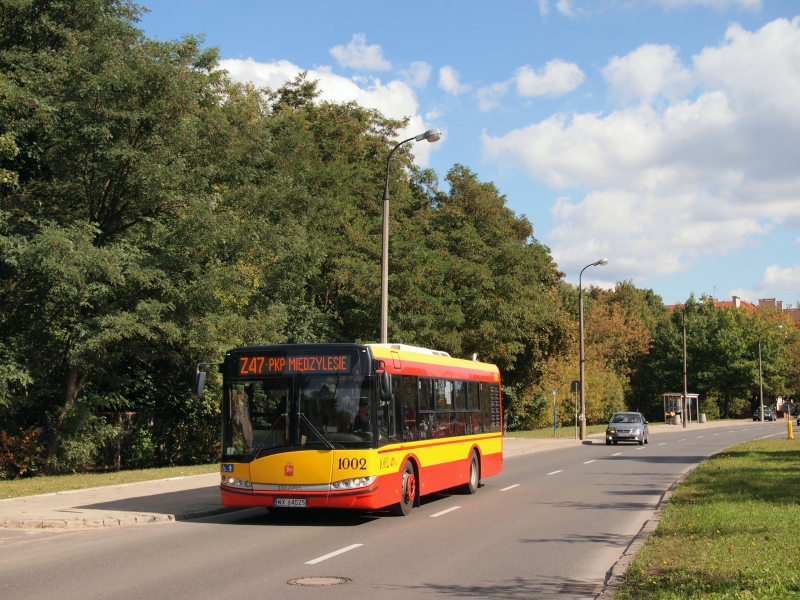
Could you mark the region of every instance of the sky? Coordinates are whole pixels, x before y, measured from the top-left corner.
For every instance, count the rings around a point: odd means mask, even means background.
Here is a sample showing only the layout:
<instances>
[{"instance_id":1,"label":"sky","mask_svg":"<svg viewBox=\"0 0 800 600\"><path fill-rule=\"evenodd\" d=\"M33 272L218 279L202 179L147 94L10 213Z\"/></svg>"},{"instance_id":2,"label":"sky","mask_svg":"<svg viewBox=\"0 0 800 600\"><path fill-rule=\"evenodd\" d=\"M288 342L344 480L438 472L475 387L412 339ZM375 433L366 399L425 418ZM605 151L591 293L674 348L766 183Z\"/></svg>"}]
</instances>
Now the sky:
<instances>
[{"instance_id":1,"label":"sky","mask_svg":"<svg viewBox=\"0 0 800 600\"><path fill-rule=\"evenodd\" d=\"M509 208L532 221L535 238L547 245L567 280L575 284L584 266L606 257L609 265L585 269L583 283L610 287L623 279L656 291L667 303L682 302L692 293L726 299L735 294L750 301L775 297L797 306L800 297L800 0L549 0L364 2L360 1L140 0L149 10L140 23L147 36L167 41L188 34L204 34L205 44L219 48L223 66L232 78L275 89L302 70L319 81L324 100L355 101L395 118L409 117L408 138L436 126L444 132L441 142L414 144L417 164L434 169L444 190L446 173L456 164L468 166L482 181L492 181L506 197Z\"/></svg>"}]
</instances>

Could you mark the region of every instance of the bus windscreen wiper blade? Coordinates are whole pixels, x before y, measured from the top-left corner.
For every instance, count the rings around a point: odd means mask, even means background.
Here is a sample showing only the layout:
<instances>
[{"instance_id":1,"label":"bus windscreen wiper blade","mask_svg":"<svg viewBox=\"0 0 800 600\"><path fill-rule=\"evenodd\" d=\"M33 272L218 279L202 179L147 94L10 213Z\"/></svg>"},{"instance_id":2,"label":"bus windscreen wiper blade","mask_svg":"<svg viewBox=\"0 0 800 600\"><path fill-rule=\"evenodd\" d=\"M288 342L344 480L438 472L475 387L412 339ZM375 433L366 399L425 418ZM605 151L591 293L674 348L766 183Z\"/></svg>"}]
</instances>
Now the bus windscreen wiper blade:
<instances>
[{"instance_id":1,"label":"bus windscreen wiper blade","mask_svg":"<svg viewBox=\"0 0 800 600\"><path fill-rule=\"evenodd\" d=\"M322 442L329 450L335 450L334 446L318 431L307 417L300 411L298 414L299 417L309 428Z\"/></svg>"}]
</instances>

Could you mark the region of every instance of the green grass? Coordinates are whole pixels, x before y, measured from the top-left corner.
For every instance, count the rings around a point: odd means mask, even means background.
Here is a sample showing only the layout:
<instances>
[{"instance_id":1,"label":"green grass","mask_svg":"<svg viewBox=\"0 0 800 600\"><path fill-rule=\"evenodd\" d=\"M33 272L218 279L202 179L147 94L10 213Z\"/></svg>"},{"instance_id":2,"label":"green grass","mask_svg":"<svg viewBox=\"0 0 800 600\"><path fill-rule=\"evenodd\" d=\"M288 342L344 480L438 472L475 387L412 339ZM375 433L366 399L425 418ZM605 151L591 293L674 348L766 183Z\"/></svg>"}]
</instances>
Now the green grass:
<instances>
[{"instance_id":1,"label":"green grass","mask_svg":"<svg viewBox=\"0 0 800 600\"><path fill-rule=\"evenodd\" d=\"M725 599L800 598L800 577L795 567L800 559L800 543L796 528L800 517L798 501L800 490L800 440L777 439L748 442L734 447L700 465L676 490L664 512L662 520L626 573L623 586L616 595L616 600L647 599L719 598Z\"/></svg>"},{"instance_id":2,"label":"green grass","mask_svg":"<svg viewBox=\"0 0 800 600\"><path fill-rule=\"evenodd\" d=\"M26 478L14 480L0 480L0 499L10 498L112 485L116 485L167 478L219 472L219 464L159 468L114 472Z\"/></svg>"}]
</instances>

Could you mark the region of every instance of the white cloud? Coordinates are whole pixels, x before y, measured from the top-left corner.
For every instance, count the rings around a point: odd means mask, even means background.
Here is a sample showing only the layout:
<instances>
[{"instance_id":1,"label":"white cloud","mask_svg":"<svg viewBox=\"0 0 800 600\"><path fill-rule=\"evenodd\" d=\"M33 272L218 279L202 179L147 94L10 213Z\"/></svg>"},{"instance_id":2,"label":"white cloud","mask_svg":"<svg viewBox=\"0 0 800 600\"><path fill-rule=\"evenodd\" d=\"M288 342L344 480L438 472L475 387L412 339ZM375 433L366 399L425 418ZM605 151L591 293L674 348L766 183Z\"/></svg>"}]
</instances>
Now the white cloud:
<instances>
[{"instance_id":1,"label":"white cloud","mask_svg":"<svg viewBox=\"0 0 800 600\"><path fill-rule=\"evenodd\" d=\"M722 11L734 8L739 9L746 9L757 10L762 7L762 0L657 0L657 2L665 8L680 8L695 5L714 9L720 11Z\"/></svg>"},{"instance_id":2,"label":"white cloud","mask_svg":"<svg viewBox=\"0 0 800 600\"><path fill-rule=\"evenodd\" d=\"M538 0L539 9L542 16L546 16L549 12L549 4L548 0Z\"/></svg>"},{"instance_id":3,"label":"white cloud","mask_svg":"<svg viewBox=\"0 0 800 600\"><path fill-rule=\"evenodd\" d=\"M378 45L366 45L366 35L361 33L359 34L354 34L350 42L345 46L339 45L330 49L330 54L338 61L341 66L361 70L371 71L380 70L391 70L391 63L383 58L382 53L382 48Z\"/></svg>"},{"instance_id":4,"label":"white cloud","mask_svg":"<svg viewBox=\"0 0 800 600\"><path fill-rule=\"evenodd\" d=\"M429 121L435 120L436 119L442 116L443 114L438 108L434 108L425 114L425 119Z\"/></svg>"},{"instance_id":5,"label":"white cloud","mask_svg":"<svg viewBox=\"0 0 800 600\"><path fill-rule=\"evenodd\" d=\"M448 93L455 95L459 95L469 90L469 86L459 83L460 75L452 66L444 66L439 71L439 87Z\"/></svg>"},{"instance_id":6,"label":"white cloud","mask_svg":"<svg viewBox=\"0 0 800 600\"><path fill-rule=\"evenodd\" d=\"M404 81L413 87L421 88L425 86L429 79L432 69L431 65L421 61L412 62L407 69L402 70L400 73Z\"/></svg>"},{"instance_id":7,"label":"white cloud","mask_svg":"<svg viewBox=\"0 0 800 600\"><path fill-rule=\"evenodd\" d=\"M623 99L636 98L651 100L660 95L675 97L691 87L691 74L682 64L678 58L676 49L669 46L646 44L637 49L624 57L614 56L602 71L611 88L612 94Z\"/></svg>"},{"instance_id":8,"label":"white cloud","mask_svg":"<svg viewBox=\"0 0 800 600\"><path fill-rule=\"evenodd\" d=\"M751 302L755 302L762 298L775 298L784 300L784 306L790 303L794 304L800 297L800 265L792 267L783 268L778 265L772 265L767 267L759 283L752 289L739 288L730 291L730 295L736 295Z\"/></svg>"},{"instance_id":9,"label":"white cloud","mask_svg":"<svg viewBox=\"0 0 800 600\"><path fill-rule=\"evenodd\" d=\"M520 68L515 75L518 95L533 97L540 96L559 96L574 90L584 81L585 75L576 63L569 63L559 59L555 59L548 62L543 69L538 72L528 66Z\"/></svg>"},{"instance_id":10,"label":"white cloud","mask_svg":"<svg viewBox=\"0 0 800 600\"><path fill-rule=\"evenodd\" d=\"M414 90L402 81L394 80L384 84L378 78L357 78L356 80L336 75L328 67L320 67L308 71L308 80L318 80L322 100L334 102L343 102L356 101L363 107L379 109L386 117L398 119L409 117L409 125L398 135L408 137L422 132L428 129L426 121L419 113L419 106ZM233 79L239 81L249 81L260 87L278 88L304 70L288 61L283 60L270 63L262 63L252 60L227 59L220 61L222 68L227 70ZM414 145L415 162L421 166L428 166L430 161L430 153L438 144L419 143Z\"/></svg>"},{"instance_id":11,"label":"white cloud","mask_svg":"<svg viewBox=\"0 0 800 600\"><path fill-rule=\"evenodd\" d=\"M480 110L484 111L488 111L498 106L501 99L507 92L511 82L499 82L479 89L476 93Z\"/></svg>"},{"instance_id":12,"label":"white cloud","mask_svg":"<svg viewBox=\"0 0 800 600\"><path fill-rule=\"evenodd\" d=\"M558 0L556 4L556 9L565 16L572 18L575 14L572 4L572 0Z\"/></svg>"},{"instance_id":13,"label":"white cloud","mask_svg":"<svg viewBox=\"0 0 800 600\"><path fill-rule=\"evenodd\" d=\"M525 168L530 174L554 187L587 190L579 200L560 200L553 209L556 226L547 239L561 268L572 273L596 255L608 255L614 278L644 278L687 269L698 255L726 253L770 232L776 224L800 218L800 145L800 110L800 17L790 21L781 18L752 33L732 24L721 44L705 49L692 58L691 67L682 67L671 48L655 46L641 47L625 57L613 57L605 71L614 92L624 91L635 103L607 113L559 114L501 136L483 135L485 157ZM649 62L660 67L648 75L643 65Z\"/></svg>"}]
</instances>

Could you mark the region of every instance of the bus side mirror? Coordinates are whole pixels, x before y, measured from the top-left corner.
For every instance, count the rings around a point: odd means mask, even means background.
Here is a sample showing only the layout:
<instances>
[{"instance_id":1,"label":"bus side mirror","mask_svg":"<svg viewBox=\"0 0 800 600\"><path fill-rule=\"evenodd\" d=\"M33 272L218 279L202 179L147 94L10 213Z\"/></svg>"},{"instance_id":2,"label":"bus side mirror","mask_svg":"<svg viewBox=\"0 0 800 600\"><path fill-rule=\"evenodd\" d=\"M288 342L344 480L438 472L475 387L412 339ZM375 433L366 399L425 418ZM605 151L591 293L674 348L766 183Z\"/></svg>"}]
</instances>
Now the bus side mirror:
<instances>
[{"instance_id":1,"label":"bus side mirror","mask_svg":"<svg viewBox=\"0 0 800 600\"><path fill-rule=\"evenodd\" d=\"M196 399L203 399L205 381L206 377L206 372L200 370L199 365L196 369L192 391L193 395Z\"/></svg>"},{"instance_id":2,"label":"bus side mirror","mask_svg":"<svg viewBox=\"0 0 800 600\"><path fill-rule=\"evenodd\" d=\"M385 372L380 375L380 396L381 400L387 402L392 399L392 387L391 376Z\"/></svg>"}]
</instances>

